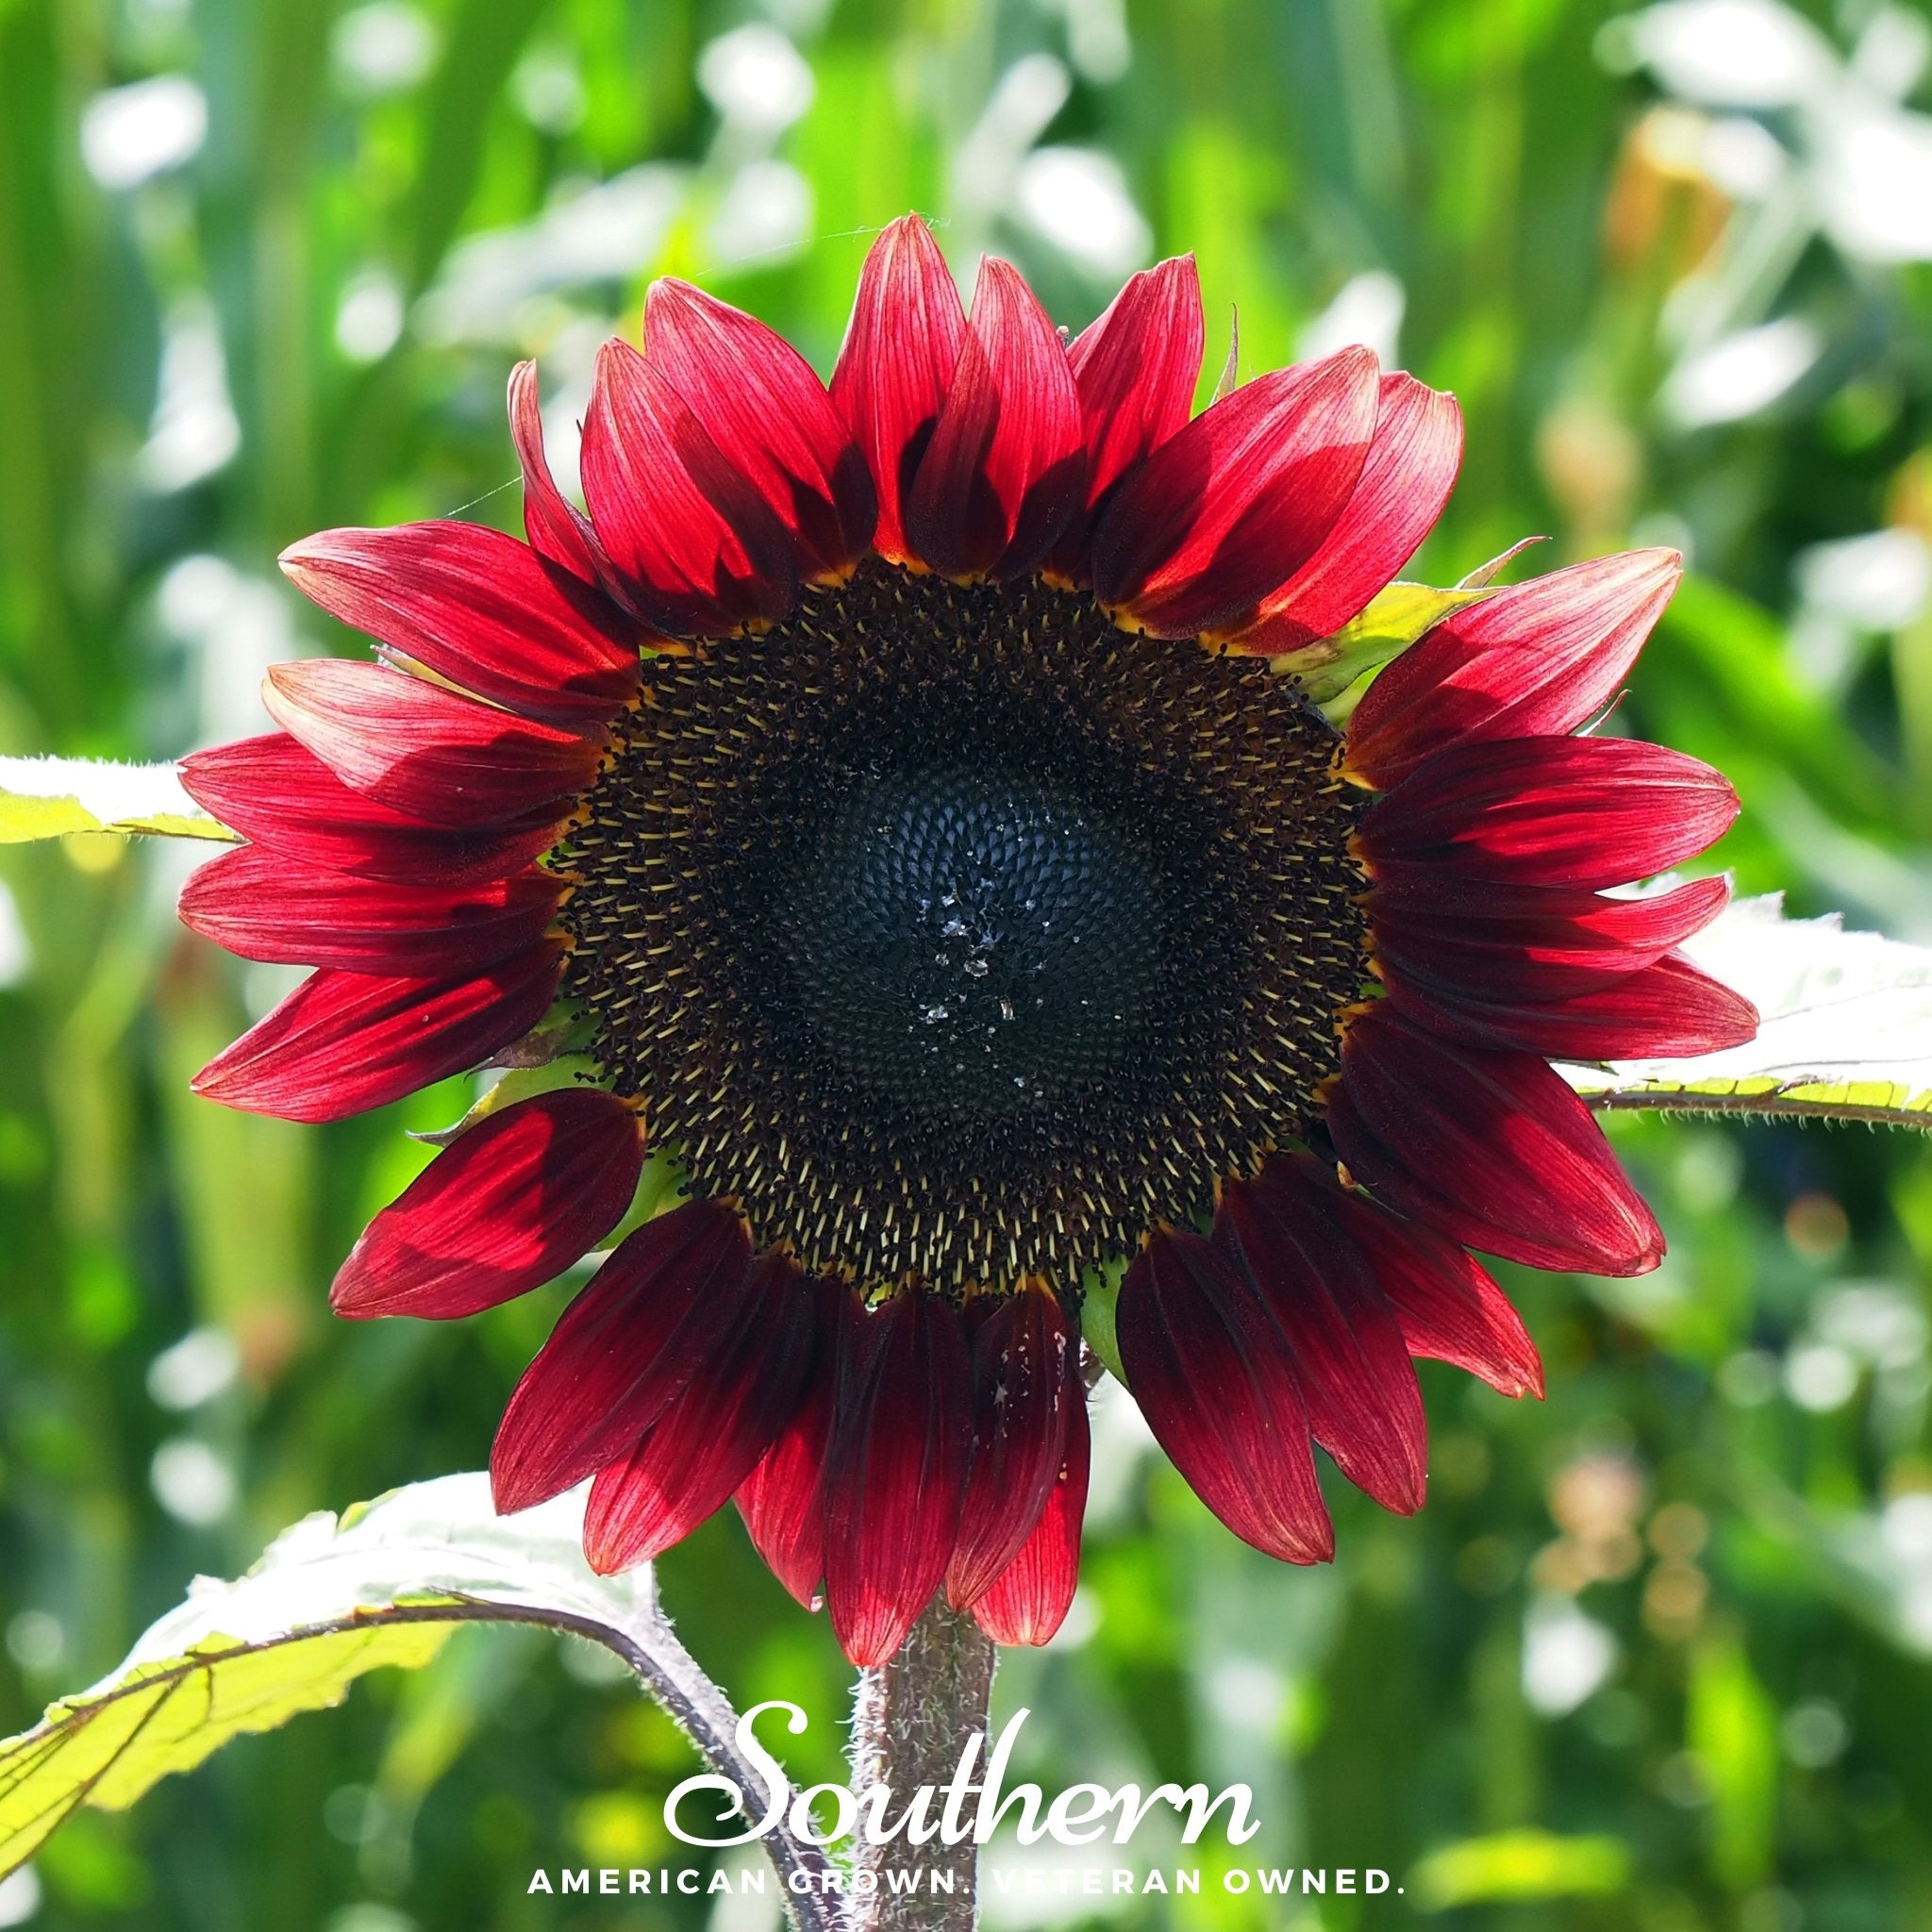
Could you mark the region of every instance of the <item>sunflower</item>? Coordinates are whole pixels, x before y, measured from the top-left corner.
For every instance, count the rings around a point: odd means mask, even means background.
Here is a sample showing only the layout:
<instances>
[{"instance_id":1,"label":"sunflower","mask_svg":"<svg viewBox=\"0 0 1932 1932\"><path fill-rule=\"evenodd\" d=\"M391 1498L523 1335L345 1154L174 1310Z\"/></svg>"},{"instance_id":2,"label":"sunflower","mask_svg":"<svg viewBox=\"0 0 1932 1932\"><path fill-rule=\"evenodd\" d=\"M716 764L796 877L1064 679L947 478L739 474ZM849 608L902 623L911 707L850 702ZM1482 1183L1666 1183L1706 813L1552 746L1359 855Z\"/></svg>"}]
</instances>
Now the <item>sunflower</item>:
<instances>
[{"instance_id":1,"label":"sunflower","mask_svg":"<svg viewBox=\"0 0 1932 1932\"><path fill-rule=\"evenodd\" d=\"M968 315L928 229L908 217L872 248L830 386L764 325L672 279L648 292L643 348L606 344L582 432L582 513L546 466L531 364L508 387L528 541L455 521L320 534L282 558L308 597L376 641L376 661L301 660L271 671L264 699L280 731L189 758L189 790L248 841L192 877L185 922L240 955L316 971L197 1076L198 1091L231 1106L317 1123L383 1105L459 1071L574 1056L501 1087L355 1246L332 1290L343 1316L464 1317L556 1278L632 1215L647 1144L675 1154L687 1198L625 1233L563 1314L508 1404L491 1465L499 1507L517 1510L591 1478L585 1548L606 1572L659 1553L734 1496L759 1552L860 1664L887 1657L938 1590L1007 1642L1050 1637L1073 1593L1089 1460L1081 1304L1113 1286L1118 1358L1156 1436L1208 1505L1242 1539L1296 1563L1333 1552L1311 1445L1392 1510L1423 1501L1425 1431L1411 1356L1456 1362L1511 1395L1541 1388L1535 1349L1473 1248L1541 1268L1631 1274L1656 1266L1663 1241L1582 1104L1548 1062L1714 1050L1750 1037L1755 1013L1674 951L1723 904L1722 882L1610 894L1706 847L1737 809L1719 774L1655 745L1575 734L1607 707L1676 580L1675 556L1645 551L1575 566L1460 607L1379 675L1340 732L1271 661L1333 635L1382 591L1439 516L1460 457L1456 404L1357 348L1234 387L1193 415L1204 330L1192 262L1163 261L1068 342L1007 262L983 262Z\"/></svg>"}]
</instances>

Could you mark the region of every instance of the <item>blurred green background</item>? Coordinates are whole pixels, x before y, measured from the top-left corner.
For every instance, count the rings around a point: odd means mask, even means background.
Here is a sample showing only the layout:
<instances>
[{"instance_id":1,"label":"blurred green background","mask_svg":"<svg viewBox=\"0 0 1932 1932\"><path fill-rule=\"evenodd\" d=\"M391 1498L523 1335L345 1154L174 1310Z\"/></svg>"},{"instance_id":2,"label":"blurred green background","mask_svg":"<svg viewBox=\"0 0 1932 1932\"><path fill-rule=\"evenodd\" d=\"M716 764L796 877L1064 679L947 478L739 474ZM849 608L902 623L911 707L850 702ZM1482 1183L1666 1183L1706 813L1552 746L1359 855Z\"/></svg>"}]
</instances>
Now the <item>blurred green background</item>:
<instances>
[{"instance_id":1,"label":"blurred green background","mask_svg":"<svg viewBox=\"0 0 1932 1932\"><path fill-rule=\"evenodd\" d=\"M1924 8L1706 0L1624 13L1596 0L0 0L0 751L160 757L262 727L254 685L277 657L358 647L281 585L274 554L314 527L461 512L515 526L518 506L501 402L508 363L534 353L565 452L599 339L635 326L645 279L675 271L772 319L828 368L869 232L914 206L965 275L982 248L1010 254L1071 326L1157 253L1199 254L1216 369L1237 308L1244 375L1357 338L1462 398L1470 437L1460 491L1417 570L1446 582L1528 531L1552 537L1531 568L1636 541L1682 544L1694 572L1636 676L1630 724L1722 764L1746 809L1722 854L1745 889L1932 941L1932 122L1912 108L1932 35ZM1625 1284L1509 1274L1550 1366L1548 1403L1517 1406L1431 1366L1432 1501L1400 1522L1336 1485L1341 1559L1319 1573L1278 1568L1224 1535L1157 1457L1125 1401L1104 1402L1082 1595L1053 1650L1008 1657L997 1697L1034 1707L1025 1770L1050 1783L1247 1779L1266 1826L1241 1863L1385 1866L1406 1890L1380 1902L1225 1897L1121 1900L1115 1924L1854 1932L1932 1924L1932 1456L1927 1428L1932 1146L1909 1135L1622 1120L1617 1136L1670 1231L1667 1267ZM484 1459L497 1410L567 1290L459 1325L331 1324L325 1287L358 1229L426 1156L403 1131L454 1119L461 1083L325 1131L233 1115L188 1096L188 1074L287 983L183 936L170 908L190 855L101 839L8 850L0 866L0 1731L103 1672L198 1569L231 1574L294 1516ZM233 1748L125 1817L80 1816L0 1892L0 1925L366 1932L551 1926L760 1932L748 1907L525 1897L534 1865L657 1863L662 1791L694 1767L676 1733L585 1648L475 1631L421 1677L372 1679L342 1708ZM814 1714L793 1769L834 1777L851 1681L824 1627L784 1600L726 1516L662 1563L663 1591L691 1644L739 1702L788 1695ZM1078 1903L991 1897L995 1924L1045 1924Z\"/></svg>"}]
</instances>

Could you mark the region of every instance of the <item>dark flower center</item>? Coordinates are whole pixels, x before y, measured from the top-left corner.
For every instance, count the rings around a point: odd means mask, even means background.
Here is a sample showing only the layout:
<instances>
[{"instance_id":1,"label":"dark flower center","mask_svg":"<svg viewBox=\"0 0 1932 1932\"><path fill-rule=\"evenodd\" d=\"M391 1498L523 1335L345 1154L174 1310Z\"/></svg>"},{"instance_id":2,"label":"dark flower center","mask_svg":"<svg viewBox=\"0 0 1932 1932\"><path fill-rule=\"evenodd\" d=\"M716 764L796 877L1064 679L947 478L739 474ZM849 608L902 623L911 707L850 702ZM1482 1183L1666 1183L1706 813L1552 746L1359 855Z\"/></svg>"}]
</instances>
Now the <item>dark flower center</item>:
<instances>
[{"instance_id":1,"label":"dark flower center","mask_svg":"<svg viewBox=\"0 0 1932 1932\"><path fill-rule=\"evenodd\" d=\"M579 880L563 915L575 941L567 987L594 1021L607 1078L643 1100L654 1139L675 1145L701 1191L738 1197L761 1242L790 1241L807 1265L843 1267L867 1285L916 1274L941 1287L1005 1286L1033 1271L1073 1288L1080 1269L1126 1251L1154 1219L1191 1220L1210 1207L1214 1178L1302 1131L1336 1058L1335 1011L1359 994L1365 970L1359 877L1345 852L1357 795L1333 773L1333 732L1264 666L1119 633L1088 600L1038 584L965 587L873 563L840 589L810 591L786 625L646 663L642 691L558 863Z\"/></svg>"},{"instance_id":2,"label":"dark flower center","mask_svg":"<svg viewBox=\"0 0 1932 1932\"><path fill-rule=\"evenodd\" d=\"M774 981L767 998L794 1003L796 1023L854 1086L910 1118L997 1120L1074 1103L1083 1091L1133 1077L1137 1063L1162 1053L1161 1017L1177 994L1170 966L1179 943L1171 917L1187 886L1152 848L1151 832L1058 775L967 764L869 761L858 771L823 772L824 816L801 824L753 870L761 910L753 948Z\"/></svg>"}]
</instances>

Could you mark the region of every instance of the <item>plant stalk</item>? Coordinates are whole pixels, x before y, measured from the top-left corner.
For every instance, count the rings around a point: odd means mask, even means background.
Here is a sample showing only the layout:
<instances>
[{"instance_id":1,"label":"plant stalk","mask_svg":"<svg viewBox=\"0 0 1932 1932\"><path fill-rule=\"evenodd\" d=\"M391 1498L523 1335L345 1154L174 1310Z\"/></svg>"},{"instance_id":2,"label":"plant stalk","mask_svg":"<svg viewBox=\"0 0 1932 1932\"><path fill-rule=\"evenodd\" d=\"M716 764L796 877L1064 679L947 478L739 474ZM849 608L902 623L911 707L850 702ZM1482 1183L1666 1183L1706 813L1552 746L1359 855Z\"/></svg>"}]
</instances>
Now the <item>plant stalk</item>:
<instances>
[{"instance_id":1,"label":"plant stalk","mask_svg":"<svg viewBox=\"0 0 1932 1932\"><path fill-rule=\"evenodd\" d=\"M951 1611L941 1595L925 1609L895 1657L861 1674L856 1700L851 1752L854 1791L862 1793L875 1784L891 1788L895 1816L922 1786L945 1787L953 1778L971 1740L978 1736L984 1752L996 1649L970 1616ZM952 1846L936 1837L924 1845L908 1844L903 1835L885 1844L858 1843L845 1932L971 1932L976 1921L976 1847L970 1838ZM891 1874L899 1872L908 1890L893 1892ZM868 1873L875 1891L858 1874ZM949 1874L954 1890L941 1889Z\"/></svg>"}]
</instances>

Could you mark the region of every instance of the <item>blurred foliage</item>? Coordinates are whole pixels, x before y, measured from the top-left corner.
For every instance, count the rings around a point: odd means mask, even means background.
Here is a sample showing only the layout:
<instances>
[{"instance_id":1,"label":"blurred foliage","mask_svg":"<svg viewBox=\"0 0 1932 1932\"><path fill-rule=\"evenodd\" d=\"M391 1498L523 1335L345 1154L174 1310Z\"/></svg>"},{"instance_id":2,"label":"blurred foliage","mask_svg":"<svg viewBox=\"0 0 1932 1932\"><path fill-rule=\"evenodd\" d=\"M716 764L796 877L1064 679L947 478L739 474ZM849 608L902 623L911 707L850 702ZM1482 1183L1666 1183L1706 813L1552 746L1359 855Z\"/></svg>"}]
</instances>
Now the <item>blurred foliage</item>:
<instances>
[{"instance_id":1,"label":"blurred foliage","mask_svg":"<svg viewBox=\"0 0 1932 1932\"><path fill-rule=\"evenodd\" d=\"M564 442L601 337L635 326L645 279L675 270L770 318L827 367L869 231L916 205L964 273L984 246L1012 254L1071 326L1154 252L1196 251L1210 309L1210 386L1237 308L1243 374L1360 335L1463 400L1471 439L1459 494L1417 570L1445 583L1529 530L1552 536L1527 568L1637 540L1681 543L1696 570L1639 671L1627 720L1730 771L1747 809L1723 854L1745 888L1932 939L1932 277L1924 121L1900 105L1924 64L1924 13L1863 0L1750 8L1703 71L1672 36L1703 6L1619 20L1598 0L0 0L0 750L158 758L261 727L253 685L273 658L356 646L279 585L275 551L316 526L459 512L515 524L502 392L510 359L535 353ZM1551 1369L1548 1403L1518 1406L1431 1367L1432 1501L1401 1522L1336 1485L1340 1562L1295 1573L1238 1546L1158 1461L1124 1401L1104 1406L1084 1591L1057 1648L1007 1660L997 1697L1034 1707L1025 1773L1053 1781L1248 1780L1266 1825L1243 1863L1384 1866L1407 1890L1377 1900L1225 1894L1117 1902L1122 1925L1443 1925L1856 1932L1932 1923L1932 1450L1926 1433L1932 1148L1916 1137L1619 1122L1674 1244L1659 1274L1619 1284L1511 1275ZM295 1515L484 1459L497 1410L567 1290L458 1325L330 1324L323 1292L356 1232L471 1098L462 1082L326 1131L234 1116L188 1097L188 1074L286 983L183 937L169 904L191 855L84 838L4 854L0 908L0 1730L103 1672L197 1568L232 1574ZM0 1924L217 1932L754 1926L742 1901L526 1898L532 1868L665 1860L660 1797L692 1764L675 1730L581 1646L475 1631L419 1676L381 1674L340 1709L236 1746L124 1818L81 1817L0 1892ZM824 1628L785 1601L727 1516L664 1561L664 1591L689 1641L738 1701L793 1697L815 1720L790 1757L803 1778L836 1777L849 1677ZM995 1924L1080 1904L991 1896Z\"/></svg>"}]
</instances>

